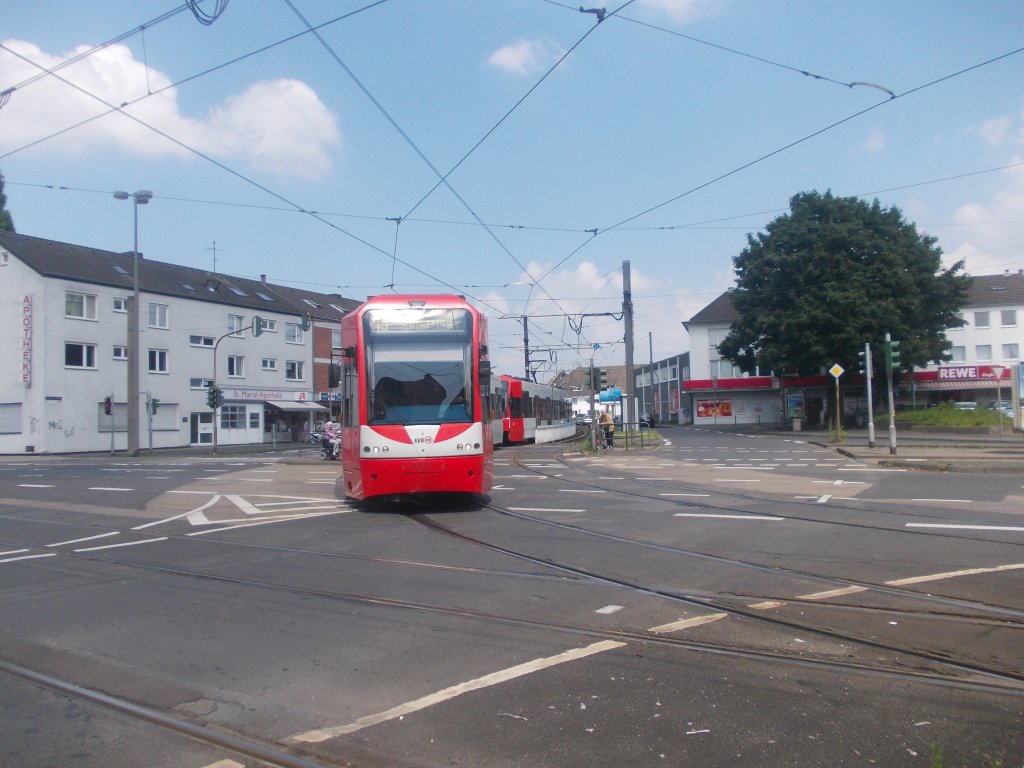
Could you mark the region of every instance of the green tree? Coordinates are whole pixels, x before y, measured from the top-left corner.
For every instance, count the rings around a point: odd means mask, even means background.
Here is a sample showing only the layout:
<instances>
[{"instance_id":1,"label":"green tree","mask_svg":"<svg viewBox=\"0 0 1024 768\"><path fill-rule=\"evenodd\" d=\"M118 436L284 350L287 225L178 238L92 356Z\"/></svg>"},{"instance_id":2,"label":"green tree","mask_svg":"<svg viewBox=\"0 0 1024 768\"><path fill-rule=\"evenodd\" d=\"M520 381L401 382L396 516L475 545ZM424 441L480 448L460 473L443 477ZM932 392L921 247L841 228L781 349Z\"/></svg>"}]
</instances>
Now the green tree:
<instances>
[{"instance_id":1,"label":"green tree","mask_svg":"<svg viewBox=\"0 0 1024 768\"><path fill-rule=\"evenodd\" d=\"M895 207L883 208L877 200L870 204L855 197L837 198L830 193L804 192L790 198L790 211L769 223L764 233L748 236L748 245L734 260L738 283L730 295L739 317L719 347L720 353L746 371L769 369L780 375L813 375L837 362L848 371L857 371L858 355L867 341L872 344L877 370L882 366L882 344L886 332L900 342L903 368L948 359L950 344L943 331L963 324L958 312L965 300L970 277L962 273L963 261L944 270L935 238L920 234Z\"/></svg>"},{"instance_id":2,"label":"green tree","mask_svg":"<svg viewBox=\"0 0 1024 768\"><path fill-rule=\"evenodd\" d=\"M7 231L14 232L15 230L12 217L10 213L6 208L6 196L4 193L4 182L2 173L0 173L0 231Z\"/></svg>"}]
</instances>

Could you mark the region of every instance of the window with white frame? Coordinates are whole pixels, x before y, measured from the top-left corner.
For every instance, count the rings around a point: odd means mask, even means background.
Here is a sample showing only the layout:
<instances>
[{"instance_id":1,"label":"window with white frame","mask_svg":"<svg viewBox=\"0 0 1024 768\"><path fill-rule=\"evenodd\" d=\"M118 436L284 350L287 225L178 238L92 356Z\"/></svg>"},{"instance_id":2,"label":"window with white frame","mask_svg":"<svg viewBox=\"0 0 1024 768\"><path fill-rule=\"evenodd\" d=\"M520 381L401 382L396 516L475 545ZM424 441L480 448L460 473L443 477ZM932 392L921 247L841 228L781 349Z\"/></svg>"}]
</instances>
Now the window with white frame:
<instances>
[{"instance_id":1,"label":"window with white frame","mask_svg":"<svg viewBox=\"0 0 1024 768\"><path fill-rule=\"evenodd\" d=\"M285 368L286 379L292 381L299 381L304 379L304 363L301 361L286 361Z\"/></svg>"},{"instance_id":2,"label":"window with white frame","mask_svg":"<svg viewBox=\"0 0 1024 768\"><path fill-rule=\"evenodd\" d=\"M953 346L950 351L951 357L951 362L966 362L966 351L965 346L960 346Z\"/></svg>"},{"instance_id":3,"label":"window with white frame","mask_svg":"<svg viewBox=\"0 0 1024 768\"><path fill-rule=\"evenodd\" d=\"M237 333L241 331L243 327L243 323L244 319L242 315L228 314L228 321L227 330L231 333Z\"/></svg>"},{"instance_id":4,"label":"window with white frame","mask_svg":"<svg viewBox=\"0 0 1024 768\"><path fill-rule=\"evenodd\" d=\"M96 369L96 345L91 343L69 342L65 342L65 367L69 368L92 369Z\"/></svg>"},{"instance_id":5,"label":"window with white frame","mask_svg":"<svg viewBox=\"0 0 1024 768\"><path fill-rule=\"evenodd\" d=\"M287 343L303 343L303 332L300 325L295 323L285 323L285 339Z\"/></svg>"},{"instance_id":6,"label":"window with white frame","mask_svg":"<svg viewBox=\"0 0 1024 768\"><path fill-rule=\"evenodd\" d=\"M264 333L276 333L278 329L277 328L277 321L272 319L262 319L262 329Z\"/></svg>"},{"instance_id":7,"label":"window with white frame","mask_svg":"<svg viewBox=\"0 0 1024 768\"><path fill-rule=\"evenodd\" d=\"M168 305L156 303L150 303L148 310L148 325L152 328L160 328L164 329L168 328Z\"/></svg>"},{"instance_id":8,"label":"window with white frame","mask_svg":"<svg viewBox=\"0 0 1024 768\"><path fill-rule=\"evenodd\" d=\"M92 294L88 294L75 291L65 291L65 316L69 318L92 320L96 320L96 296Z\"/></svg>"},{"instance_id":9,"label":"window with white frame","mask_svg":"<svg viewBox=\"0 0 1024 768\"><path fill-rule=\"evenodd\" d=\"M215 340L212 336L190 335L189 340L190 346L197 347L202 347L213 348L215 345Z\"/></svg>"},{"instance_id":10,"label":"window with white frame","mask_svg":"<svg viewBox=\"0 0 1024 768\"><path fill-rule=\"evenodd\" d=\"M151 373L168 373L168 350L150 349L148 352L148 371Z\"/></svg>"},{"instance_id":11,"label":"window with white frame","mask_svg":"<svg viewBox=\"0 0 1024 768\"><path fill-rule=\"evenodd\" d=\"M976 358L978 362L991 361L992 359L992 347L988 343L983 345L976 345L975 350Z\"/></svg>"},{"instance_id":12,"label":"window with white frame","mask_svg":"<svg viewBox=\"0 0 1024 768\"><path fill-rule=\"evenodd\" d=\"M221 428L226 429L242 429L246 427L245 419L246 407L243 405L225 405L220 408L221 424Z\"/></svg>"},{"instance_id":13,"label":"window with white frame","mask_svg":"<svg viewBox=\"0 0 1024 768\"><path fill-rule=\"evenodd\" d=\"M277 371L278 367L277 364L277 360L273 358L262 358L261 363L261 369L265 371Z\"/></svg>"},{"instance_id":14,"label":"window with white frame","mask_svg":"<svg viewBox=\"0 0 1024 768\"><path fill-rule=\"evenodd\" d=\"M227 357L227 375L230 377L244 377L244 357L242 356L232 355Z\"/></svg>"},{"instance_id":15,"label":"window with white frame","mask_svg":"<svg viewBox=\"0 0 1024 768\"><path fill-rule=\"evenodd\" d=\"M331 334L331 341L332 349L341 349L341 333L340 329L332 329Z\"/></svg>"},{"instance_id":16,"label":"window with white frame","mask_svg":"<svg viewBox=\"0 0 1024 768\"><path fill-rule=\"evenodd\" d=\"M1017 323L1017 309L1005 309L1001 311L1001 327L1016 327Z\"/></svg>"},{"instance_id":17,"label":"window with white frame","mask_svg":"<svg viewBox=\"0 0 1024 768\"><path fill-rule=\"evenodd\" d=\"M974 326L977 328L990 328L990 313L987 311L974 311Z\"/></svg>"},{"instance_id":18,"label":"window with white frame","mask_svg":"<svg viewBox=\"0 0 1024 768\"><path fill-rule=\"evenodd\" d=\"M121 345L113 345L113 360L128 360L128 350L127 346Z\"/></svg>"},{"instance_id":19,"label":"window with white frame","mask_svg":"<svg viewBox=\"0 0 1024 768\"><path fill-rule=\"evenodd\" d=\"M189 385L190 389L205 389L211 386L213 382L212 379L200 378L190 378Z\"/></svg>"},{"instance_id":20,"label":"window with white frame","mask_svg":"<svg viewBox=\"0 0 1024 768\"><path fill-rule=\"evenodd\" d=\"M119 313L126 313L128 309L128 299L125 297L113 297L113 311Z\"/></svg>"},{"instance_id":21,"label":"window with white frame","mask_svg":"<svg viewBox=\"0 0 1024 768\"><path fill-rule=\"evenodd\" d=\"M1002 344L1002 356L1003 360L1019 360L1019 344L1015 343Z\"/></svg>"}]
</instances>

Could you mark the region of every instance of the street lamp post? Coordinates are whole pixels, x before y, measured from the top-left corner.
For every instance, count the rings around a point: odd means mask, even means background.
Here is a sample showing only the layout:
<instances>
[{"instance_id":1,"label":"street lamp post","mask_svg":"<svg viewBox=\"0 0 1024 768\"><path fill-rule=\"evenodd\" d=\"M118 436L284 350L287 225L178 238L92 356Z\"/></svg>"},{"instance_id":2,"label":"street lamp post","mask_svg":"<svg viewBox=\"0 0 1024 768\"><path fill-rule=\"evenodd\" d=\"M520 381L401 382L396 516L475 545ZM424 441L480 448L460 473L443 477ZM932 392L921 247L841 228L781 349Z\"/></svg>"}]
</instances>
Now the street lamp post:
<instances>
[{"instance_id":1,"label":"street lamp post","mask_svg":"<svg viewBox=\"0 0 1024 768\"><path fill-rule=\"evenodd\" d=\"M134 238L133 245L133 294L128 316L127 405L127 451L130 456L139 456L139 416L138 412L139 396L139 336L140 332L138 252L138 206L147 204L154 194L148 190L140 190L134 193L119 191L114 192L114 197L120 200L133 199Z\"/></svg>"}]
</instances>

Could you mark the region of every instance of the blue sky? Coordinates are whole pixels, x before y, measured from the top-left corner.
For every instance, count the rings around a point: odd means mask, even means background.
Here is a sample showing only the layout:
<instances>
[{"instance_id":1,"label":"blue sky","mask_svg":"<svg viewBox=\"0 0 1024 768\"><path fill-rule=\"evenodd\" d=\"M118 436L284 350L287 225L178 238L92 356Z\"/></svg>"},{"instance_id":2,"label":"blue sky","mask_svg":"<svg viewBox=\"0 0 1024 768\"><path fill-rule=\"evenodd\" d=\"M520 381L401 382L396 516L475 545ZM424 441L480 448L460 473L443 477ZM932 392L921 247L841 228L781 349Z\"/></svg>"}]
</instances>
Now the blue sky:
<instances>
[{"instance_id":1,"label":"blue sky","mask_svg":"<svg viewBox=\"0 0 1024 768\"><path fill-rule=\"evenodd\" d=\"M631 262L637 363L690 349L682 323L733 283L732 258L801 191L829 189L894 205L974 275L1024 269L1024 2L862 1L644 0L608 5L604 21L572 4L542 0L394 0L332 3L297 0L230 3L210 25L173 0L6 0L0 52L0 91L14 87L0 110L0 168L16 229L25 234L118 251L132 249L132 210L111 192L150 189L155 199L140 211L140 248L148 258L211 269L300 286L357 299L383 292L460 292L472 298L491 318L491 348L499 371L523 375L523 314L540 377L590 360L607 366L624 363L623 323L605 314L621 312L623 261ZM212 16L218 3L206 0L198 8ZM116 40L63 67L71 57Z\"/></svg>"}]
</instances>

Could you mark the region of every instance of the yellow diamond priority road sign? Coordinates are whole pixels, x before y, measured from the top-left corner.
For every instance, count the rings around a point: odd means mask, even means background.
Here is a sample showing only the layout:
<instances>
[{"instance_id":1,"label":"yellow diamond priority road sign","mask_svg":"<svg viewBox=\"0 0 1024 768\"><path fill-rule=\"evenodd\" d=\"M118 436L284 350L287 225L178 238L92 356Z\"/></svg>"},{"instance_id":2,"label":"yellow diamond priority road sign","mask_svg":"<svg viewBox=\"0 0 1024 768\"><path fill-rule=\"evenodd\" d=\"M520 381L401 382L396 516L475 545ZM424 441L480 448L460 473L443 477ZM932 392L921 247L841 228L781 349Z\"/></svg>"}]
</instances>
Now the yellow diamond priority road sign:
<instances>
[{"instance_id":1,"label":"yellow diamond priority road sign","mask_svg":"<svg viewBox=\"0 0 1024 768\"><path fill-rule=\"evenodd\" d=\"M832 366L829 370L830 374L834 376L837 380L846 370L837 363Z\"/></svg>"}]
</instances>

